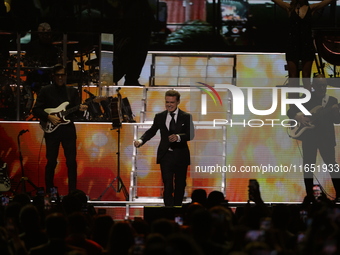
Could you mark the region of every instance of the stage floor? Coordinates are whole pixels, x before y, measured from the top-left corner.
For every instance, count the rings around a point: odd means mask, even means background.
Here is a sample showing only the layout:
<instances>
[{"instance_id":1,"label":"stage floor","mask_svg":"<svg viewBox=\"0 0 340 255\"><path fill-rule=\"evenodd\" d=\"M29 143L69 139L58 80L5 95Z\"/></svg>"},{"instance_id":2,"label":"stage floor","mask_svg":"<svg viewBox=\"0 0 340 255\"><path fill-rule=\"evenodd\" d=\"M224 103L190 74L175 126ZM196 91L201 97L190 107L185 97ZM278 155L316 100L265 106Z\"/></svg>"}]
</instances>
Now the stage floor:
<instances>
[{"instance_id":1,"label":"stage floor","mask_svg":"<svg viewBox=\"0 0 340 255\"><path fill-rule=\"evenodd\" d=\"M95 208L96 212L100 214L105 213L110 215L116 220L132 219L137 217L144 218L145 216L146 208L150 212L151 210L155 210L168 209L164 206L162 198L144 198L136 199L139 201L89 201L88 203ZM225 204L235 212L237 207L245 207L248 203L247 201L243 202L236 202L228 201ZM280 205L299 205L303 202L275 202L269 201L264 203L269 207ZM186 199L185 197L183 204L190 203L191 199L190 198ZM248 202L253 206L255 204L252 202ZM179 209L182 207L175 207L175 209ZM340 203L336 203L339 205Z\"/></svg>"}]
</instances>

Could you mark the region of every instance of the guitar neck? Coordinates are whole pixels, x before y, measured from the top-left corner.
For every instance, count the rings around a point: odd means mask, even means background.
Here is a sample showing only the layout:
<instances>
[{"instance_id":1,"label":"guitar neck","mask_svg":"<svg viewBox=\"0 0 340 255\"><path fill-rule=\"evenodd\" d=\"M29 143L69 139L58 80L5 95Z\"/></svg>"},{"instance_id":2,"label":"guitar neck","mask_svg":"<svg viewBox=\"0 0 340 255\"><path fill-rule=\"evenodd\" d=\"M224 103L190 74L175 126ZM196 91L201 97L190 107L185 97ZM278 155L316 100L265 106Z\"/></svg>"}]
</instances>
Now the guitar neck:
<instances>
[{"instance_id":1,"label":"guitar neck","mask_svg":"<svg viewBox=\"0 0 340 255\"><path fill-rule=\"evenodd\" d=\"M69 109L68 109L65 111L64 111L62 115L65 116L66 116L78 110L80 106L81 105L78 105L73 107Z\"/></svg>"},{"instance_id":2,"label":"guitar neck","mask_svg":"<svg viewBox=\"0 0 340 255\"><path fill-rule=\"evenodd\" d=\"M84 104L82 105L87 105L91 102L93 101L94 102L99 102L108 98L105 96L98 96L96 97L91 99L86 102L83 103L66 110L66 111L63 112L63 116L66 116L78 110L80 106L80 105Z\"/></svg>"},{"instance_id":3,"label":"guitar neck","mask_svg":"<svg viewBox=\"0 0 340 255\"><path fill-rule=\"evenodd\" d=\"M330 107L319 109L321 110L317 111L313 114L312 115L312 121L317 121L318 119L332 111L332 106L328 106ZM338 105L339 107L339 104Z\"/></svg>"}]
</instances>

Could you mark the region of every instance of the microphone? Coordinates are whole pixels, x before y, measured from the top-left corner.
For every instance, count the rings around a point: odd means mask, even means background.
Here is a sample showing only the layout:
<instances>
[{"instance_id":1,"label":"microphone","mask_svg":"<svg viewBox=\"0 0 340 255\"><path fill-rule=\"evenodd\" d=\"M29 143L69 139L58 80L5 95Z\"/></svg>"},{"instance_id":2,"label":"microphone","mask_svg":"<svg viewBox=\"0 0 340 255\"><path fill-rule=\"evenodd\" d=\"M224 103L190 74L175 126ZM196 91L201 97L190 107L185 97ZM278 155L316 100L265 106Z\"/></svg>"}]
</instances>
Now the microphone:
<instances>
[{"instance_id":1,"label":"microphone","mask_svg":"<svg viewBox=\"0 0 340 255\"><path fill-rule=\"evenodd\" d=\"M27 132L29 132L29 130L27 129L25 130L21 130L19 133L19 135L21 135Z\"/></svg>"},{"instance_id":2,"label":"microphone","mask_svg":"<svg viewBox=\"0 0 340 255\"><path fill-rule=\"evenodd\" d=\"M96 97L96 96L86 89L84 89L84 93L85 92L91 96L92 97Z\"/></svg>"}]
</instances>

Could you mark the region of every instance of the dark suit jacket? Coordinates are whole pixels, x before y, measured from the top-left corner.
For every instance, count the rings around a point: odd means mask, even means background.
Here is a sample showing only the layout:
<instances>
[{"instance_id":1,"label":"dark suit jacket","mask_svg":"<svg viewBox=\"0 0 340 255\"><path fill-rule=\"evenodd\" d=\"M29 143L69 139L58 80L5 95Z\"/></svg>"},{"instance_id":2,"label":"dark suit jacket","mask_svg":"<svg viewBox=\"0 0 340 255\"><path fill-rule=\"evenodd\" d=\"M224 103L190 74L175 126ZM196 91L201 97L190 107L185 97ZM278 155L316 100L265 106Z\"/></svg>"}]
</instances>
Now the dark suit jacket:
<instances>
[{"instance_id":1,"label":"dark suit jacket","mask_svg":"<svg viewBox=\"0 0 340 255\"><path fill-rule=\"evenodd\" d=\"M331 146L336 146L336 139L335 134L334 123L339 124L340 119L333 116L332 112L329 110L334 104L338 104L338 100L330 95L324 110L321 111L316 114L313 114L314 110L313 109L318 106L322 106L322 99L324 98L316 97L313 92L311 99L307 102L303 104L305 108L311 112L314 120L313 124L316 126L312 129L308 129L302 133L303 137L302 141L306 139L307 140L312 140L318 143L325 143ZM288 110L287 114L289 118L294 119L296 114L301 111L295 105Z\"/></svg>"},{"instance_id":2,"label":"dark suit jacket","mask_svg":"<svg viewBox=\"0 0 340 255\"><path fill-rule=\"evenodd\" d=\"M181 141L179 142L170 143L168 140L169 132L166 123L167 111L156 114L152 126L142 135L140 139L145 143L153 137L154 137L158 130L160 130L161 140L157 152L157 163L159 164L162 158L169 149L170 145L175 152L178 156L178 160L188 165L190 164L190 154L188 146L187 141L194 139L194 128L191 114L185 112L179 109L176 123L176 127L175 134L179 134Z\"/></svg>"},{"instance_id":3,"label":"dark suit jacket","mask_svg":"<svg viewBox=\"0 0 340 255\"><path fill-rule=\"evenodd\" d=\"M64 102L68 100L69 104L66 108L68 109L80 104L78 90L72 87L67 86L63 86L59 87L59 86L55 84L52 84L42 87L32 111L33 111L34 116L46 122L48 115L43 109L50 108L55 108L59 106L59 105ZM71 120L76 116L73 114L71 114L66 118Z\"/></svg>"}]
</instances>

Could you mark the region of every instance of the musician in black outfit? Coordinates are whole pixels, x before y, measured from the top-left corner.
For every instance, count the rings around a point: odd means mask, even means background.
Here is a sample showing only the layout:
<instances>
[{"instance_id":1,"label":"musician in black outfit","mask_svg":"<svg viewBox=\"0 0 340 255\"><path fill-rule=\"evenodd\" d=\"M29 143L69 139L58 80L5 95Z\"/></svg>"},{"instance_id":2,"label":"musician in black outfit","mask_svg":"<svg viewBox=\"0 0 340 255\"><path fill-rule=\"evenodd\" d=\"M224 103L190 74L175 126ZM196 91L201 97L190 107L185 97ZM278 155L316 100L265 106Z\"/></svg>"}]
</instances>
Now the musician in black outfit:
<instances>
[{"instance_id":1,"label":"musician in black outfit","mask_svg":"<svg viewBox=\"0 0 340 255\"><path fill-rule=\"evenodd\" d=\"M27 62L28 66L33 69L27 74L27 78L26 83L32 90L38 94L42 86L49 85L52 81L51 73L51 68L58 63L63 62L59 58L59 54L56 45L53 45L53 40L51 28L49 24L44 22L39 24L37 34L33 33L32 35L32 39L26 46L26 50L25 59ZM37 37L35 40L33 38Z\"/></svg>"},{"instance_id":2,"label":"musician in black outfit","mask_svg":"<svg viewBox=\"0 0 340 255\"><path fill-rule=\"evenodd\" d=\"M313 168L318 169L320 166L322 172L326 166L332 178L332 180L336 193L336 200L340 198L340 178L339 168L340 168L335 159L335 149L336 141L334 124L340 124L340 116L338 102L336 98L326 94L327 82L323 75L319 75L313 79L312 87L314 90L311 94L311 98L304 106L313 116L306 116L294 105L288 110L287 114L289 118L294 119L303 125L314 125L314 128L305 129L301 136L303 155L303 164L305 168L304 179L307 196L312 196L313 192ZM317 153L318 149L323 161L324 165L318 166L315 165ZM320 111L316 111L315 107L320 107L320 106L324 107Z\"/></svg>"},{"instance_id":3,"label":"musician in black outfit","mask_svg":"<svg viewBox=\"0 0 340 255\"><path fill-rule=\"evenodd\" d=\"M40 23L37 29L37 34L33 33L32 37L37 39L32 39L26 46L26 52L25 57L29 63L28 64L32 67L50 67L56 65L58 61L62 62L57 58L59 57L58 53L58 49L53 43L53 39L51 27L48 23L44 22L45 23Z\"/></svg>"},{"instance_id":4,"label":"musician in black outfit","mask_svg":"<svg viewBox=\"0 0 340 255\"><path fill-rule=\"evenodd\" d=\"M57 127L53 132L49 133L45 132L46 152L47 164L45 168L45 178L46 192L49 193L54 186L54 177L60 144L62 145L66 159L66 163L68 170L68 182L69 192L76 190L77 176L76 147L76 130L73 121L74 115L69 115L65 118L71 120L68 124L63 124L62 120L57 116L45 112L45 108L56 108L65 102L69 102L68 108L75 107L80 103L80 99L78 91L75 88L66 86L66 70L62 65L58 64L53 67L53 73L54 83L43 87L38 96L32 113L42 121L51 123ZM79 111L85 111L88 107L85 105L79 105Z\"/></svg>"}]
</instances>

